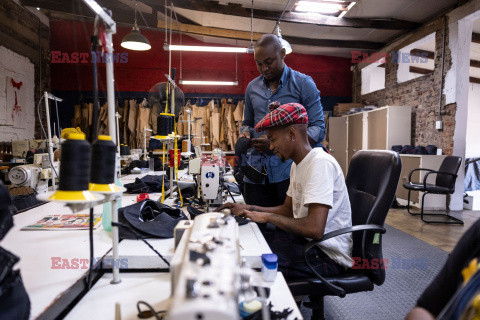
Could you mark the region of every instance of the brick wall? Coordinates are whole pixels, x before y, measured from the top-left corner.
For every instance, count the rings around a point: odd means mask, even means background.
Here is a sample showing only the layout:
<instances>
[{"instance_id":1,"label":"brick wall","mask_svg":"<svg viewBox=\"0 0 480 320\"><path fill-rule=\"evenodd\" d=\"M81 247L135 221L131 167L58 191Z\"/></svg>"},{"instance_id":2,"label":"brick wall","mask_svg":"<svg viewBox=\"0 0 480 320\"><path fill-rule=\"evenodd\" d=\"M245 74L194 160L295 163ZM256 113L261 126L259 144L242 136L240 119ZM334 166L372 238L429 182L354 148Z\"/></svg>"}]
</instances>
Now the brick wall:
<instances>
[{"instance_id":1,"label":"brick wall","mask_svg":"<svg viewBox=\"0 0 480 320\"><path fill-rule=\"evenodd\" d=\"M445 105L445 96L442 94L442 109L441 113L444 126L444 130L440 131L435 129L435 121L437 120L439 101L439 97L441 82L441 66L443 31L443 27L436 29L435 42L435 68L433 73L402 83L398 83L397 78L398 63L393 63L387 60L385 74L385 89L376 91L365 95L361 95L361 76L360 65L354 66L353 79L353 101L360 102L369 105L383 106L388 105L406 105L412 107L412 144L424 146L431 144L443 149L444 154L451 155L453 151L453 134L455 126L455 118L456 104ZM448 44L448 29L447 29L444 71L444 76L451 66L451 56Z\"/></svg>"},{"instance_id":2,"label":"brick wall","mask_svg":"<svg viewBox=\"0 0 480 320\"><path fill-rule=\"evenodd\" d=\"M26 106L30 115L33 111L43 91L50 91L50 31L49 27L42 23L37 16L22 6L12 0L2 0L0 3L0 45L22 57L28 59L34 66L34 103ZM0 126L0 141L9 141L19 136L22 140L28 131L29 138L33 138L30 133L33 126L35 127L34 134L36 138L40 137L40 127L36 112L34 112L35 119L30 128L22 129L7 128ZM15 65L11 65L11 61L2 61L3 65L15 72ZM42 112L43 123L45 123L45 112ZM10 135L3 134L4 130L10 131ZM5 81L5 79L0 79L0 81Z\"/></svg>"}]
</instances>

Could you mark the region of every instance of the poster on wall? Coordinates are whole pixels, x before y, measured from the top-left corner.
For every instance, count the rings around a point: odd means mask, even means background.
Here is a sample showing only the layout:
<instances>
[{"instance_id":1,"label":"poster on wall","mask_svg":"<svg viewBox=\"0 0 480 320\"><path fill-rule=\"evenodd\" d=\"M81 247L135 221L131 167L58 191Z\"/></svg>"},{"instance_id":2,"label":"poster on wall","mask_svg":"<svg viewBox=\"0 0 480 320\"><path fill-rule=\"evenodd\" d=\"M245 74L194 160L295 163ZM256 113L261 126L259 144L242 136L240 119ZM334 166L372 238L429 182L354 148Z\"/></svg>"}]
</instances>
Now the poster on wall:
<instances>
[{"instance_id":1,"label":"poster on wall","mask_svg":"<svg viewBox=\"0 0 480 320\"><path fill-rule=\"evenodd\" d=\"M6 116L6 124L11 125L16 128L26 128L26 112L25 97L26 95L25 82L18 76L14 78L7 75L6 80L6 107L7 111Z\"/></svg>"}]
</instances>

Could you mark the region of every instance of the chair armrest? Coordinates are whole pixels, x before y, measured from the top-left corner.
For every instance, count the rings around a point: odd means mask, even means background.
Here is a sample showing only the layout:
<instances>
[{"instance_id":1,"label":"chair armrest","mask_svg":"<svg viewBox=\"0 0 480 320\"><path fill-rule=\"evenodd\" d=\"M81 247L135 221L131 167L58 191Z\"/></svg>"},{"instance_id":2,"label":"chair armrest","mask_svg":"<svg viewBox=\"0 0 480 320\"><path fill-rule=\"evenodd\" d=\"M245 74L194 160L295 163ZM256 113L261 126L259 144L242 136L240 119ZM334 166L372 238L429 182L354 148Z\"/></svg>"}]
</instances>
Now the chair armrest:
<instances>
[{"instance_id":1,"label":"chair armrest","mask_svg":"<svg viewBox=\"0 0 480 320\"><path fill-rule=\"evenodd\" d=\"M309 250L313 247L319 244L324 241L344 234L361 231L376 231L383 234L387 231L382 226L371 224L367 224L365 225L359 225L345 228L333 231L326 234L319 240L313 240L308 243L304 246L303 253L304 259L306 263L309 268L322 283L335 295L343 298L346 294L344 289L332 284L327 281L319 274L315 270L308 261L306 255Z\"/></svg>"},{"instance_id":2,"label":"chair armrest","mask_svg":"<svg viewBox=\"0 0 480 320\"><path fill-rule=\"evenodd\" d=\"M435 170L423 168L415 168L417 169L413 169L409 174L409 178L408 176L409 182L411 182L411 178L412 174L416 171L429 171L431 172Z\"/></svg>"},{"instance_id":3,"label":"chair armrest","mask_svg":"<svg viewBox=\"0 0 480 320\"><path fill-rule=\"evenodd\" d=\"M430 174L441 174L453 176L455 178L457 178L457 174L455 174L448 172L435 171L431 170L433 171L427 173L424 178L423 181L424 189L426 189L426 183L427 179Z\"/></svg>"}]
</instances>

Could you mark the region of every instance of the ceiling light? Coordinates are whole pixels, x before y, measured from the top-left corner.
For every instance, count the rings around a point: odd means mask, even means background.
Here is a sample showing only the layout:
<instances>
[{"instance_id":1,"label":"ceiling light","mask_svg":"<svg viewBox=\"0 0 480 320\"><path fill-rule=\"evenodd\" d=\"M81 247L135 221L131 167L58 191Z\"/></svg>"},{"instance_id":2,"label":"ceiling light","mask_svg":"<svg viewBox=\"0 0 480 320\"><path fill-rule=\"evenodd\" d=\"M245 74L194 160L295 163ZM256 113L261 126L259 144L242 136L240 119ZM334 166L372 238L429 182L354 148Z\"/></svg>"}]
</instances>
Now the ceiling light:
<instances>
[{"instance_id":1,"label":"ceiling light","mask_svg":"<svg viewBox=\"0 0 480 320\"><path fill-rule=\"evenodd\" d=\"M300 12L310 12L330 14L336 13L342 9L344 5L337 3L326 3L322 2L302 1L298 1L295 8L295 11Z\"/></svg>"},{"instance_id":2,"label":"ceiling light","mask_svg":"<svg viewBox=\"0 0 480 320\"><path fill-rule=\"evenodd\" d=\"M179 84L188 85L238 85L238 81L206 81L186 80L181 80L180 79Z\"/></svg>"},{"instance_id":3,"label":"ceiling light","mask_svg":"<svg viewBox=\"0 0 480 320\"><path fill-rule=\"evenodd\" d=\"M165 51L181 51L204 52L211 52L234 53L249 53L248 48L234 47L226 47L204 46L200 46L178 45L165 45L164 48Z\"/></svg>"},{"instance_id":4,"label":"ceiling light","mask_svg":"<svg viewBox=\"0 0 480 320\"><path fill-rule=\"evenodd\" d=\"M130 50L141 51L151 50L151 46L147 38L141 34L139 29L137 25L136 13L137 11L137 4L135 0L135 19L134 26L132 29L132 31L123 38L121 44L122 47Z\"/></svg>"},{"instance_id":5,"label":"ceiling light","mask_svg":"<svg viewBox=\"0 0 480 320\"><path fill-rule=\"evenodd\" d=\"M347 6L346 10L342 11L338 17L341 18L356 4L356 2L352 2Z\"/></svg>"},{"instance_id":6,"label":"ceiling light","mask_svg":"<svg viewBox=\"0 0 480 320\"><path fill-rule=\"evenodd\" d=\"M39 7L35 8L39 11L40 11L40 8Z\"/></svg>"}]
</instances>

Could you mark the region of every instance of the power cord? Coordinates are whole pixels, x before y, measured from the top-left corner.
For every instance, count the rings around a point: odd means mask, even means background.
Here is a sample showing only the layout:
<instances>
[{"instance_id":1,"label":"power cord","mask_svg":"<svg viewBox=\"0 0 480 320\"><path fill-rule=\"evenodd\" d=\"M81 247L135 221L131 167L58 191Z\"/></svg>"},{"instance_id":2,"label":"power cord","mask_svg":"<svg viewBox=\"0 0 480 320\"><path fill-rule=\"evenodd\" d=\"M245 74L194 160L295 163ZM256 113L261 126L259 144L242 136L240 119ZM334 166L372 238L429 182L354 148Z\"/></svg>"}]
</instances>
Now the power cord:
<instances>
[{"instance_id":1,"label":"power cord","mask_svg":"<svg viewBox=\"0 0 480 320\"><path fill-rule=\"evenodd\" d=\"M158 320L161 320L166 313L165 309L160 311L155 311L153 307L148 303L144 301L138 301L137 303L137 307L138 313L137 317L141 319L145 319L149 318L154 317ZM142 311L140 308L140 305L144 305L150 310L146 310ZM159 317L159 314L161 314L161 317Z\"/></svg>"},{"instance_id":2,"label":"power cord","mask_svg":"<svg viewBox=\"0 0 480 320\"><path fill-rule=\"evenodd\" d=\"M122 227L127 229L133 232L137 237L137 239L141 240L152 250L163 260L168 267L170 266L170 263L149 243L134 229L129 226L122 223L116 222L112 222L112 226L118 227Z\"/></svg>"},{"instance_id":3,"label":"power cord","mask_svg":"<svg viewBox=\"0 0 480 320\"><path fill-rule=\"evenodd\" d=\"M40 112L40 104L42 100L42 96L38 101L37 106L37 112L40 125L46 142L48 158L51 165L52 170L55 172L55 177L58 178L59 176L53 164L53 160L52 160L49 152L48 151L49 146L47 145L49 142L48 143L48 138L44 127L43 124Z\"/></svg>"}]
</instances>

